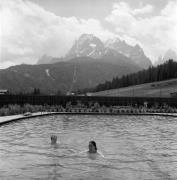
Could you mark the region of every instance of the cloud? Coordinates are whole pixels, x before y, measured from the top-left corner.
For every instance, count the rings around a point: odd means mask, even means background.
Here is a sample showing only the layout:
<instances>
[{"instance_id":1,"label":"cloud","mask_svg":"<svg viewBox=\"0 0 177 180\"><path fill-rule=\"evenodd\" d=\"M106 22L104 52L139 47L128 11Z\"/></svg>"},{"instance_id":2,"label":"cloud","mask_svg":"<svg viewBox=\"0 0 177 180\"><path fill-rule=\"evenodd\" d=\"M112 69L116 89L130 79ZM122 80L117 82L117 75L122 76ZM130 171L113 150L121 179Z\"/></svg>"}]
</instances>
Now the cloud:
<instances>
[{"instance_id":1,"label":"cloud","mask_svg":"<svg viewBox=\"0 0 177 180\"><path fill-rule=\"evenodd\" d=\"M168 49L172 49L177 51L177 1L170 2L158 13L154 13L156 9L152 5L148 4L139 8L131 8L128 3L123 2L115 3L111 12L105 19L113 27L115 34L107 30L103 27L98 19L83 19L74 17L66 17L56 16L55 14L44 9L38 5L28 0L6 0L0 2L0 68L4 68L13 65L23 63L35 63L44 54L57 57L64 56L77 38L83 33L92 33L94 34L103 40L114 37L116 35L131 44L135 44L137 43L141 45L145 51L146 55L153 59L154 61Z\"/></svg>"},{"instance_id":2,"label":"cloud","mask_svg":"<svg viewBox=\"0 0 177 180\"><path fill-rule=\"evenodd\" d=\"M125 14L127 13L133 15L149 14L150 13L154 10L154 7L153 6L148 4L141 8L133 9L126 3L125 2L121 2L119 3L114 3L113 5L113 9L112 14L116 15L117 13L121 13ZM119 11L119 12L117 11L118 9Z\"/></svg>"},{"instance_id":3,"label":"cloud","mask_svg":"<svg viewBox=\"0 0 177 180\"><path fill-rule=\"evenodd\" d=\"M132 11L133 16L134 15L137 15L148 14L153 12L154 8L153 6L148 4L149 5L147 5L142 8L136 9Z\"/></svg>"},{"instance_id":4,"label":"cloud","mask_svg":"<svg viewBox=\"0 0 177 180\"><path fill-rule=\"evenodd\" d=\"M2 26L0 29L0 68L7 66L11 64L28 63L35 63L39 57L40 57L44 54L59 57L64 55L72 45L73 41L80 35L83 33L92 33L104 40L114 35L110 32L102 27L99 21L95 19L79 19L75 17L64 17L56 16L54 13L47 11L38 5L27 0L6 0L4 1L0 1L0 17L1 15L0 24Z\"/></svg>"},{"instance_id":5,"label":"cloud","mask_svg":"<svg viewBox=\"0 0 177 180\"><path fill-rule=\"evenodd\" d=\"M154 8L150 5L147 5L139 9L135 9L131 8L126 2L121 2L114 4L111 14L106 17L105 20L110 23L114 26L116 32L121 36L126 36L127 38L135 41L141 44L143 47L147 55L148 55L155 61L159 55L164 53L168 49L173 49L177 52L177 19L176 21L177 15L177 2L169 2L161 11L157 16L148 14L153 12Z\"/></svg>"}]
</instances>

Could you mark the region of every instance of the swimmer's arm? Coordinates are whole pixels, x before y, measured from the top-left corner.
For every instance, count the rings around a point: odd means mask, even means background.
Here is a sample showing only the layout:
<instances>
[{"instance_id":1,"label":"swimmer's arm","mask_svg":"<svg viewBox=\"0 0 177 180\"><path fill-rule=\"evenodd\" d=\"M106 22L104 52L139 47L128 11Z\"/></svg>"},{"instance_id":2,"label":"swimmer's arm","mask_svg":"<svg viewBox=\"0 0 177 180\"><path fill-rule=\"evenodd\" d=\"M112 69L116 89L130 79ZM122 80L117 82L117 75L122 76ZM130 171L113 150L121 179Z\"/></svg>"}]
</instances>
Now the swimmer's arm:
<instances>
[{"instance_id":1,"label":"swimmer's arm","mask_svg":"<svg viewBox=\"0 0 177 180\"><path fill-rule=\"evenodd\" d=\"M105 156L99 151L96 152L102 157L105 158Z\"/></svg>"}]
</instances>

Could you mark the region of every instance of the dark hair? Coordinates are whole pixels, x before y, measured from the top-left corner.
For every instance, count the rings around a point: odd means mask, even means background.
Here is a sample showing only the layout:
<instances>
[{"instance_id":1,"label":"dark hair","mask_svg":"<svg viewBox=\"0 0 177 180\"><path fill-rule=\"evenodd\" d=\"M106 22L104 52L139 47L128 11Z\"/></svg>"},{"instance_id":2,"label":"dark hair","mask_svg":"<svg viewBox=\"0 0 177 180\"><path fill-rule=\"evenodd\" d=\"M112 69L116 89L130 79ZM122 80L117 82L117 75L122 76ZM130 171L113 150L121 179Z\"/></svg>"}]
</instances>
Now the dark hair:
<instances>
[{"instance_id":1,"label":"dark hair","mask_svg":"<svg viewBox=\"0 0 177 180\"><path fill-rule=\"evenodd\" d=\"M97 149L96 142L94 141L90 141L90 144L91 142L97 151Z\"/></svg>"},{"instance_id":2,"label":"dark hair","mask_svg":"<svg viewBox=\"0 0 177 180\"><path fill-rule=\"evenodd\" d=\"M56 144L57 138L57 136L53 135L52 134L51 139L52 143L54 141Z\"/></svg>"}]
</instances>

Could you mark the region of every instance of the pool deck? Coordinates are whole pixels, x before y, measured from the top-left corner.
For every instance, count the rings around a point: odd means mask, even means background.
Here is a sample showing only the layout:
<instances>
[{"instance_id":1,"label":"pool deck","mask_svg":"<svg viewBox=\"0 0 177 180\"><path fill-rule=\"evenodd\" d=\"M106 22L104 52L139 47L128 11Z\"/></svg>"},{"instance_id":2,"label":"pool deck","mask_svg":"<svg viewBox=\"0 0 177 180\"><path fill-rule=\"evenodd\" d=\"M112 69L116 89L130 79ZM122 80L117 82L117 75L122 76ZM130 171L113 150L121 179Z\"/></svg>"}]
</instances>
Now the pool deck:
<instances>
[{"instance_id":1,"label":"pool deck","mask_svg":"<svg viewBox=\"0 0 177 180\"><path fill-rule=\"evenodd\" d=\"M72 112L38 112L36 113L32 113L32 115L26 116L23 115L23 114L7 116L0 116L0 126L8 123L15 122L19 120L22 120L31 118L44 116L59 115L118 115L116 116L123 115L128 115L133 116L131 115L142 116L160 116L173 117L177 117L177 113L107 113L91 112L87 113L83 112L84 113Z\"/></svg>"}]
</instances>

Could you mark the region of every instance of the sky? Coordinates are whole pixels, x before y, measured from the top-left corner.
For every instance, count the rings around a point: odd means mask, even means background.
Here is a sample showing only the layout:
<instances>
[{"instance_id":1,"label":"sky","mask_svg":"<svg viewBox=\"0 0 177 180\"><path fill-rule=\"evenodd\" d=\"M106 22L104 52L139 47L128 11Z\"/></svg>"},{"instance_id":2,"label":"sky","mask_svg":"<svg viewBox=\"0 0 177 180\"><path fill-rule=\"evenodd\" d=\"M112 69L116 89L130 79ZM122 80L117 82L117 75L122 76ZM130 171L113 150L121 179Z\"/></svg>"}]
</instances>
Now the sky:
<instances>
[{"instance_id":1,"label":"sky","mask_svg":"<svg viewBox=\"0 0 177 180\"><path fill-rule=\"evenodd\" d=\"M63 57L71 47L76 39L82 34L85 33L93 34L98 37L103 41L117 37L125 41L131 45L139 44L143 48L146 55L151 59L153 63L169 49L171 49L177 52L177 0L0 0L0 68L6 68L10 66L23 63L28 64L35 64L39 58L45 54L54 57Z\"/></svg>"}]
</instances>

